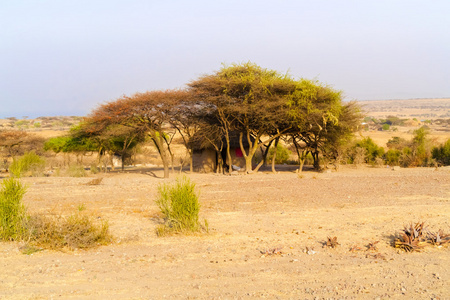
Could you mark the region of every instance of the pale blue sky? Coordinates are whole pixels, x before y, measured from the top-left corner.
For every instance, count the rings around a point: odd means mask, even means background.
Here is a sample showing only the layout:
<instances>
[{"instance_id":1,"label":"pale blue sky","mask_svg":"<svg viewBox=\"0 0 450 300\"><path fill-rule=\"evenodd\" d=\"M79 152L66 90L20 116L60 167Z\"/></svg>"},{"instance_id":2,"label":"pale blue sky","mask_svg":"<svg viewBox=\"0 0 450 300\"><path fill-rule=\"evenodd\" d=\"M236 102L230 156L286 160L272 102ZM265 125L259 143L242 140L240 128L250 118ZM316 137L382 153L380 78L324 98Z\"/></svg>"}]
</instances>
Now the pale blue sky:
<instances>
[{"instance_id":1,"label":"pale blue sky","mask_svg":"<svg viewBox=\"0 0 450 300\"><path fill-rule=\"evenodd\" d=\"M182 87L199 76L219 69L223 63L251 61L263 67L289 73L294 77L316 79L344 91L346 99L369 100L450 97L450 0L419 1L411 0L310 0L250 1L192 0L188 1L98 0L0 0L0 118L15 116L86 115L100 103L113 100L123 95L150 90Z\"/></svg>"}]
</instances>

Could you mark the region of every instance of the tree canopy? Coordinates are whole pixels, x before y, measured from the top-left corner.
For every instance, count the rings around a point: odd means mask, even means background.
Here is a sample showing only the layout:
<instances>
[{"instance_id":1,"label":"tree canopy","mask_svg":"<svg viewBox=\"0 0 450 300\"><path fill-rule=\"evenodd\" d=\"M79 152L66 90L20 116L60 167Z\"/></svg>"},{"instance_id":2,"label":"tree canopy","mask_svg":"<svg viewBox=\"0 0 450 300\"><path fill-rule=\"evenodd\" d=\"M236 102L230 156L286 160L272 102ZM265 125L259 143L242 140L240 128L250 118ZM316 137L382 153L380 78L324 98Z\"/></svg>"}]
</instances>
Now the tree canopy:
<instances>
[{"instance_id":1,"label":"tree canopy","mask_svg":"<svg viewBox=\"0 0 450 300\"><path fill-rule=\"evenodd\" d=\"M176 133L181 135L183 143L191 157L191 171L192 167L193 140L200 136L214 146L217 152L225 147L227 158L231 162L230 147L230 137L237 134L244 159L247 173L257 171L262 164L263 160L253 164L257 150L271 145L274 140L277 145L279 138L289 136L295 145L298 153L312 153L315 167L319 168L319 153L336 158L339 146L355 129L360 121L359 107L354 103L342 103L342 92L334 89L315 80L295 79L290 76L248 62L226 66L211 74L204 75L188 83L185 89L146 92L122 97L99 106L86 118L82 130L71 136L81 139L88 137L91 141L95 137L96 145L119 151L143 141L143 136L147 136L155 144L164 167L164 176L169 177L169 166L171 159L173 166L172 140ZM119 138L120 146L114 145ZM58 148L56 143L53 148Z\"/></svg>"}]
</instances>

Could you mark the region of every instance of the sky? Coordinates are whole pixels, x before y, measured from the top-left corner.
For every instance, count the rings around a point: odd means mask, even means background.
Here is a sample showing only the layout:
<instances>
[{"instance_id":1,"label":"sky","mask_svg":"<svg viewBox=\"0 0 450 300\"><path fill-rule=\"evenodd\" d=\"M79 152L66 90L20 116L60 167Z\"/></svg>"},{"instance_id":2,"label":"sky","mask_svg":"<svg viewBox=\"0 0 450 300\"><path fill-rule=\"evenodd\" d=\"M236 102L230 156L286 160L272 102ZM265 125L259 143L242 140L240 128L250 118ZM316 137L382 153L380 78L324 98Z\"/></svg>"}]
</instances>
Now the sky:
<instances>
[{"instance_id":1,"label":"sky","mask_svg":"<svg viewBox=\"0 0 450 300\"><path fill-rule=\"evenodd\" d=\"M0 0L0 117L85 116L99 105L125 95L154 90L180 88L203 75L213 73L225 65L250 61L266 68L289 74L295 78L314 79L342 91L346 100L375 100L450 97L450 1L446 0L308 0L239 0L191 0L187 1L169 0Z\"/></svg>"}]
</instances>

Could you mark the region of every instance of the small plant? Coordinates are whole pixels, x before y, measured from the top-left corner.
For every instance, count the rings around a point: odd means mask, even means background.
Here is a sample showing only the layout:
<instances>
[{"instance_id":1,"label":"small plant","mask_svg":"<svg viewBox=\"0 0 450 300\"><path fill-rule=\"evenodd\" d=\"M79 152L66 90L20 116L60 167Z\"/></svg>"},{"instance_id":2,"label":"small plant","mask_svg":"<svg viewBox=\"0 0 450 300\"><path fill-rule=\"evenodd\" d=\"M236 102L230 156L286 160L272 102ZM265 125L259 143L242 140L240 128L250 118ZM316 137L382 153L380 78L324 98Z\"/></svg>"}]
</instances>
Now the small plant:
<instances>
[{"instance_id":1,"label":"small plant","mask_svg":"<svg viewBox=\"0 0 450 300\"><path fill-rule=\"evenodd\" d=\"M394 244L396 248L399 248L407 252L419 251L423 246L422 242L423 238L424 222L420 223L417 223L413 226L411 223L409 227L405 227L400 235L400 237L395 240Z\"/></svg>"},{"instance_id":2,"label":"small plant","mask_svg":"<svg viewBox=\"0 0 450 300\"><path fill-rule=\"evenodd\" d=\"M363 249L357 245L353 245L349 250L351 252L355 252L360 251Z\"/></svg>"},{"instance_id":3,"label":"small plant","mask_svg":"<svg viewBox=\"0 0 450 300\"><path fill-rule=\"evenodd\" d=\"M205 226L201 226L199 222L199 215L200 205L198 201L198 196L195 190L195 184L190 181L187 177L177 179L175 184L171 185L167 184L160 185L158 188L158 198L156 202L164 217L165 223L157 228L157 235L164 235L171 232L197 232L207 228L207 223L205 220Z\"/></svg>"},{"instance_id":4,"label":"small plant","mask_svg":"<svg viewBox=\"0 0 450 300\"><path fill-rule=\"evenodd\" d=\"M92 218L85 214L79 212L66 218L61 217L53 218L47 217L40 215L33 216L30 220L31 237L30 240L30 247L42 247L48 249L61 249L65 248L74 249L83 249L92 248L101 245L106 245L112 241L112 237L109 232L109 226L107 222L103 222L100 224L95 224Z\"/></svg>"},{"instance_id":5,"label":"small plant","mask_svg":"<svg viewBox=\"0 0 450 300\"><path fill-rule=\"evenodd\" d=\"M83 202L82 204L78 205L78 211L80 212L86 210L86 207Z\"/></svg>"},{"instance_id":6,"label":"small plant","mask_svg":"<svg viewBox=\"0 0 450 300\"><path fill-rule=\"evenodd\" d=\"M98 167L94 164L90 166L90 170L91 174L95 174L99 173L99 171Z\"/></svg>"},{"instance_id":7,"label":"small plant","mask_svg":"<svg viewBox=\"0 0 450 300\"><path fill-rule=\"evenodd\" d=\"M450 234L446 234L442 231L444 230L438 230L440 231L434 233L432 232L428 232L427 237L428 241L433 245L437 246L441 246L445 244L450 242Z\"/></svg>"},{"instance_id":8,"label":"small plant","mask_svg":"<svg viewBox=\"0 0 450 300\"><path fill-rule=\"evenodd\" d=\"M331 248L335 248L339 245L341 245L337 242L337 238L336 236L332 238L331 237L327 237L326 246L327 247Z\"/></svg>"},{"instance_id":9,"label":"small plant","mask_svg":"<svg viewBox=\"0 0 450 300\"><path fill-rule=\"evenodd\" d=\"M96 178L92 180L85 184L88 185L98 185L102 182L103 178L101 177L97 177L99 178Z\"/></svg>"},{"instance_id":10,"label":"small plant","mask_svg":"<svg viewBox=\"0 0 450 300\"><path fill-rule=\"evenodd\" d=\"M367 248L366 252L367 251L378 251L378 249L376 245L377 243L378 245L379 241L375 241L373 242L368 242L370 243L366 246Z\"/></svg>"},{"instance_id":11,"label":"small plant","mask_svg":"<svg viewBox=\"0 0 450 300\"><path fill-rule=\"evenodd\" d=\"M19 240L26 234L26 224L27 220L26 209L22 202L22 198L26 191L26 187L17 179L13 178L3 179L1 184L0 197L0 240Z\"/></svg>"},{"instance_id":12,"label":"small plant","mask_svg":"<svg viewBox=\"0 0 450 300\"><path fill-rule=\"evenodd\" d=\"M277 255L281 255L284 253L280 250L283 248L279 247L281 248L275 248L262 250L259 252L263 255L261 257Z\"/></svg>"},{"instance_id":13,"label":"small plant","mask_svg":"<svg viewBox=\"0 0 450 300\"><path fill-rule=\"evenodd\" d=\"M86 176L86 172L83 166L78 164L73 164L75 165L70 165L68 171L68 175L71 177L84 177Z\"/></svg>"},{"instance_id":14,"label":"small plant","mask_svg":"<svg viewBox=\"0 0 450 300\"><path fill-rule=\"evenodd\" d=\"M276 151L275 163L278 164L282 164L287 162L291 154L291 151L290 151L280 143L279 143L276 148L270 148L269 151L267 158L268 161L272 161L272 159Z\"/></svg>"},{"instance_id":15,"label":"small plant","mask_svg":"<svg viewBox=\"0 0 450 300\"><path fill-rule=\"evenodd\" d=\"M20 177L27 173L30 173L30 175L35 176L41 175L43 173L45 166L45 160L40 157L33 152L28 152L18 159L15 159L12 163L9 168L10 173L15 177Z\"/></svg>"}]
</instances>

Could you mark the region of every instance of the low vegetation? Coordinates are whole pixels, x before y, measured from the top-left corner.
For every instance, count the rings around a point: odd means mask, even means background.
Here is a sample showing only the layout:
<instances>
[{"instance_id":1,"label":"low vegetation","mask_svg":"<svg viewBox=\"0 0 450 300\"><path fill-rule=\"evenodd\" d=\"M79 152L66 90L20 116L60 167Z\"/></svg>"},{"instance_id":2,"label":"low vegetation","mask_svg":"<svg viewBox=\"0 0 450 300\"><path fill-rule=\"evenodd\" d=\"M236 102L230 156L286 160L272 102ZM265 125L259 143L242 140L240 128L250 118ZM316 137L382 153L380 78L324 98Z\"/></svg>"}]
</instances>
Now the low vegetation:
<instances>
[{"instance_id":1,"label":"low vegetation","mask_svg":"<svg viewBox=\"0 0 450 300\"><path fill-rule=\"evenodd\" d=\"M0 239L5 241L12 240L19 240L26 236L28 216L26 214L26 208L22 202L22 198L26 191L26 187L17 179L13 178L3 179L1 184L0 197Z\"/></svg>"},{"instance_id":2,"label":"low vegetation","mask_svg":"<svg viewBox=\"0 0 450 300\"><path fill-rule=\"evenodd\" d=\"M45 160L41 157L33 152L29 152L18 158L13 160L13 162L9 168L10 173L15 177L21 177L25 175L37 176L41 176L44 172L45 168Z\"/></svg>"},{"instance_id":3,"label":"low vegetation","mask_svg":"<svg viewBox=\"0 0 450 300\"><path fill-rule=\"evenodd\" d=\"M411 224L403 229L403 230L395 240L394 243L395 248L398 248L407 252L419 251L428 244L437 246L441 246L446 244L450 242L450 235L444 233L442 229L437 232L431 232L425 228L424 222L417 222L415 225Z\"/></svg>"},{"instance_id":4,"label":"low vegetation","mask_svg":"<svg viewBox=\"0 0 450 300\"><path fill-rule=\"evenodd\" d=\"M200 205L198 199L198 195L195 190L195 183L191 182L186 176L181 178L178 178L174 184L163 184L158 187L158 196L156 203L163 214L164 224L157 228L157 234L161 236L172 233L176 233L199 232L208 230L208 224L206 219L203 227L199 221L199 217Z\"/></svg>"},{"instance_id":5,"label":"low vegetation","mask_svg":"<svg viewBox=\"0 0 450 300\"><path fill-rule=\"evenodd\" d=\"M0 193L0 239L4 241L26 241L28 246L24 248L24 253L31 253L40 249L41 247L47 249L61 249L65 248L72 249L85 249L107 244L112 241L112 237L109 232L109 224L105 221L97 225L93 218L84 213L80 210L76 213L66 218L61 216L54 218L48 217L41 215L28 215L26 208L23 203L22 199L26 191L26 187L16 178L9 178L2 181Z\"/></svg>"},{"instance_id":6,"label":"low vegetation","mask_svg":"<svg viewBox=\"0 0 450 300\"><path fill-rule=\"evenodd\" d=\"M83 212L79 211L67 217L61 217L53 218L40 215L36 215L30 218L29 227L31 239L29 244L35 247L41 247L47 249L86 249L102 245L106 245L112 241L112 237L109 232L109 226L107 221L96 224L93 219Z\"/></svg>"}]
</instances>

